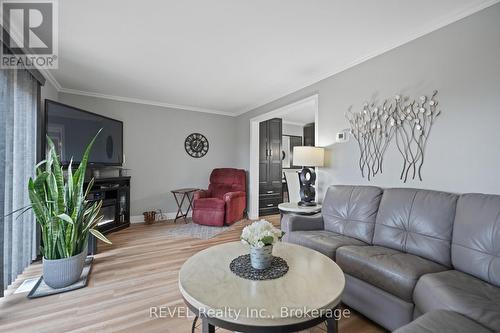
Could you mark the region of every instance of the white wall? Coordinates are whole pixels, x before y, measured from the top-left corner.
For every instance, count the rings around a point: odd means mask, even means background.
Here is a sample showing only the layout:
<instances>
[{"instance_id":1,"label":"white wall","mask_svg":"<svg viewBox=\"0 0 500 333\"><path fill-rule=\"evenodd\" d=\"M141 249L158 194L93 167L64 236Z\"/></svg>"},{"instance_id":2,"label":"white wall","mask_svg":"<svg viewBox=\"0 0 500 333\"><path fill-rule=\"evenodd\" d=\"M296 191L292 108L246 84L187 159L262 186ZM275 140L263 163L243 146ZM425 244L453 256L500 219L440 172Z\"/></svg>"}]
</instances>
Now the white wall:
<instances>
[{"instance_id":1,"label":"white wall","mask_svg":"<svg viewBox=\"0 0 500 333\"><path fill-rule=\"evenodd\" d=\"M44 108L44 100L47 99L58 101L58 92L56 88L49 82L51 81L46 80L45 84L41 88L41 94L42 108Z\"/></svg>"},{"instance_id":2,"label":"white wall","mask_svg":"<svg viewBox=\"0 0 500 333\"><path fill-rule=\"evenodd\" d=\"M302 137L303 135L303 126L292 124L288 124L290 123L283 122L282 127L282 133L283 135L300 136Z\"/></svg>"},{"instance_id":3,"label":"white wall","mask_svg":"<svg viewBox=\"0 0 500 333\"><path fill-rule=\"evenodd\" d=\"M340 73L258 108L238 117L238 157L240 166L249 169L249 119L312 95L319 94L318 145L327 147L326 167L320 169L320 199L328 184L368 184L386 187L413 187L435 189L456 192L480 192L500 194L500 133L500 4L489 8ZM380 100L391 97L398 93L415 97L431 93L435 89L439 90L438 99L443 113L435 124L428 142L423 171L423 181L413 181L403 184L399 179L401 160L394 147L388 148L383 173L370 182L362 178L357 163L360 153L354 140L344 144L334 144L335 134L348 126L343 113L352 105L354 110L360 110L365 100Z\"/></svg>"},{"instance_id":4,"label":"white wall","mask_svg":"<svg viewBox=\"0 0 500 333\"><path fill-rule=\"evenodd\" d=\"M234 167L236 163L236 119L232 117L145 105L69 94L59 93L60 102L120 120L124 122L124 152L126 156L126 167L131 169L131 214L136 216L147 210L160 209L164 212L175 212L177 207L170 191L177 188L190 187L204 188L208 186L209 175L213 168L222 167ZM209 141L209 151L205 157L196 159L187 155L184 148L184 139L192 132L198 132L204 134Z\"/></svg>"}]
</instances>

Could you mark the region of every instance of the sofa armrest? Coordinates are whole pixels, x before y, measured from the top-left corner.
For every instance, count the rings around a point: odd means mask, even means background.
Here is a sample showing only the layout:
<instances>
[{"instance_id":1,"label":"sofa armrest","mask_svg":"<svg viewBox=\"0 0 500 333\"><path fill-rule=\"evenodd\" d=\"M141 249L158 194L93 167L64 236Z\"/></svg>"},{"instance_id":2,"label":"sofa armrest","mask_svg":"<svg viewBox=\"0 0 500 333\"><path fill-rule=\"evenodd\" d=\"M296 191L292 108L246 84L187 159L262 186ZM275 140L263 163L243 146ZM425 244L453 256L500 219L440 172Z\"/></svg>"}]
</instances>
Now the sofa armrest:
<instances>
[{"instance_id":1,"label":"sofa armrest","mask_svg":"<svg viewBox=\"0 0 500 333\"><path fill-rule=\"evenodd\" d=\"M284 214L281 220L281 230L285 232L285 240L287 240L287 234L294 231L301 231L320 230L324 230L324 224L322 215L319 213L312 215L300 215L291 213L293 214Z\"/></svg>"},{"instance_id":2,"label":"sofa armrest","mask_svg":"<svg viewBox=\"0 0 500 333\"><path fill-rule=\"evenodd\" d=\"M198 199L210 197L210 195L209 191L205 190L199 190L195 192L193 196L193 201Z\"/></svg>"}]
</instances>

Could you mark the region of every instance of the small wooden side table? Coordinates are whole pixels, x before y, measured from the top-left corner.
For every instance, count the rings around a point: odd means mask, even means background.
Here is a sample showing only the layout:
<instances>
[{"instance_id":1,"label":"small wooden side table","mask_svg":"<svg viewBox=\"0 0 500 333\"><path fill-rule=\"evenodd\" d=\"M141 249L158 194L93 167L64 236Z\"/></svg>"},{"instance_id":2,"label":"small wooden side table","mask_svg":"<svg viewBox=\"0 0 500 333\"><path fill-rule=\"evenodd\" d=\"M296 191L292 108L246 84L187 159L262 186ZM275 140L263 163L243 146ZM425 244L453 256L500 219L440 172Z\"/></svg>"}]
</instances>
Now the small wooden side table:
<instances>
[{"instance_id":1,"label":"small wooden side table","mask_svg":"<svg viewBox=\"0 0 500 333\"><path fill-rule=\"evenodd\" d=\"M182 218L183 218L186 223L187 223L187 216L189 212L192 207L192 204L194 193L195 192L199 190L195 188L183 188L181 189L172 190L171 192L173 195L177 204L178 208L174 222L175 223L177 219ZM183 204L186 198L187 198L189 204L185 213L183 211ZM179 202L179 198L181 198L180 200Z\"/></svg>"}]
</instances>

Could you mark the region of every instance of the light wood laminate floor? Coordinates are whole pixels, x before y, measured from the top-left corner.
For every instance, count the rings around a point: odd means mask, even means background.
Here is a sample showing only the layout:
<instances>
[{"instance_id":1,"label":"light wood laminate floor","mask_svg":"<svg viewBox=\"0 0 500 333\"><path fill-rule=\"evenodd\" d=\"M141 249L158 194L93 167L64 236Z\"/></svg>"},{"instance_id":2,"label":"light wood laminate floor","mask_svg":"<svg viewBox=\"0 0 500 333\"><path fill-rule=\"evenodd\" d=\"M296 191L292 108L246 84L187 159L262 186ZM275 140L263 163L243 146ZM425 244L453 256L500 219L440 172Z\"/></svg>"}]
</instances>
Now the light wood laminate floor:
<instances>
[{"instance_id":1,"label":"light wood laminate floor","mask_svg":"<svg viewBox=\"0 0 500 333\"><path fill-rule=\"evenodd\" d=\"M108 235L114 245L99 244L99 252L96 256L90 277L88 287L67 293L30 300L26 298L26 293L12 294L23 280L41 275L41 263L35 263L29 267L25 271L6 292L6 296L0 299L0 332L51 332L136 332L145 333L154 332L171 333L190 332L192 318L167 317L158 319L150 317L150 308L165 306L172 308L184 306L178 287L177 273L185 260L197 252L213 245L238 240L243 226L250 221L242 221L232 230L227 231L209 240L173 237L168 235L168 229L172 227L172 221L152 225L134 224L130 228ZM340 333L361 333L384 332L381 328L353 311L351 317L340 320L339 329ZM279 216L265 217L275 224L279 225ZM325 332L321 326L310 330L311 333ZM217 330L222 333L226 330Z\"/></svg>"}]
</instances>

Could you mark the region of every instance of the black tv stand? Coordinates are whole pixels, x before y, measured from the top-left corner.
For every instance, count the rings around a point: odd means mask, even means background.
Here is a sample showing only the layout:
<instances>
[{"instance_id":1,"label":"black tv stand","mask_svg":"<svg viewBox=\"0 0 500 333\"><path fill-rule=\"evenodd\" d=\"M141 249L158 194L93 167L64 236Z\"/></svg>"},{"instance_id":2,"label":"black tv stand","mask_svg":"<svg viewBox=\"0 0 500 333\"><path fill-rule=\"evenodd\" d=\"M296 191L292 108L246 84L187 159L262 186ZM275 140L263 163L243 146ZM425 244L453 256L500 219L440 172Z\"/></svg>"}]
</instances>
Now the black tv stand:
<instances>
[{"instance_id":1,"label":"black tv stand","mask_svg":"<svg viewBox=\"0 0 500 333\"><path fill-rule=\"evenodd\" d=\"M94 183L86 200L93 201L102 201L101 215L103 215L103 220L99 223L98 230L105 235L130 226L130 181L131 177L128 176L101 178L94 179ZM89 254L96 254L98 241L93 235L89 235L89 243L88 250ZM87 181L84 188L88 185Z\"/></svg>"}]
</instances>

